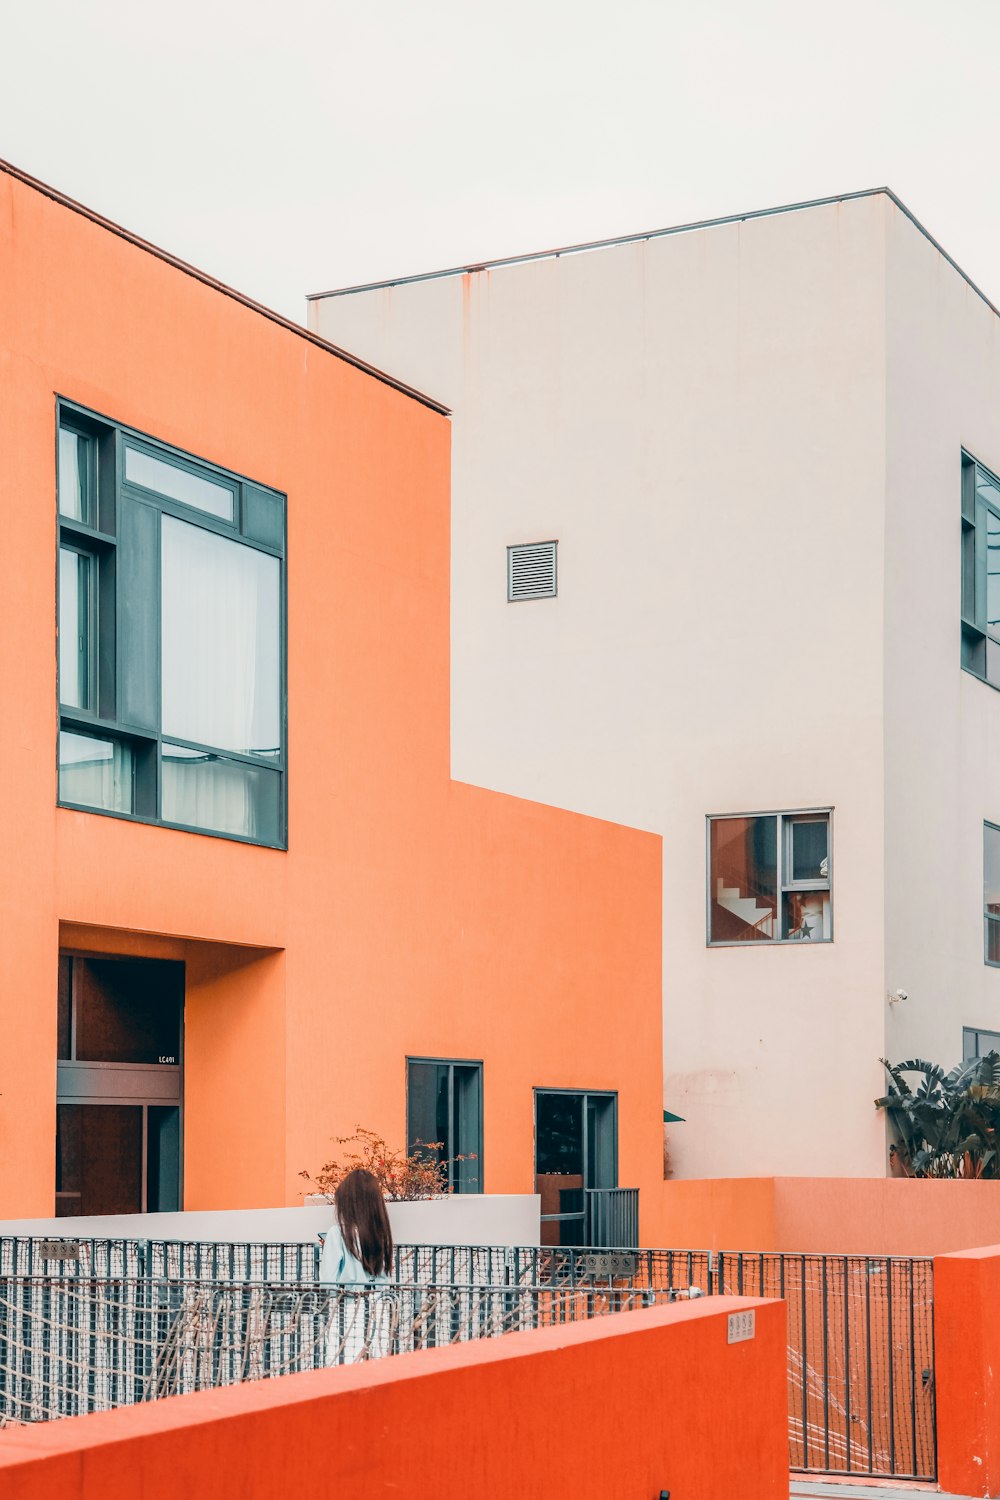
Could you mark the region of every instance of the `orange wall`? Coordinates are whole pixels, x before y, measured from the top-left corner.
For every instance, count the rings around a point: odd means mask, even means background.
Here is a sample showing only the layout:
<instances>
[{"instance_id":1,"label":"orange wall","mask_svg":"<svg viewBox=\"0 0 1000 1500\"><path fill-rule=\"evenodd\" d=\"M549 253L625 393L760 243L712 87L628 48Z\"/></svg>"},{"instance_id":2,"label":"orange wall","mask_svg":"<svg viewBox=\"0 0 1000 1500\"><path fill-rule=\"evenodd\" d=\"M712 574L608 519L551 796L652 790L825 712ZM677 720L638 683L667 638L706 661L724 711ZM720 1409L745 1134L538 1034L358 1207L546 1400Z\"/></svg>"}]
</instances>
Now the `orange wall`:
<instances>
[{"instance_id":1,"label":"orange wall","mask_svg":"<svg viewBox=\"0 0 1000 1500\"><path fill-rule=\"evenodd\" d=\"M621 1314L572 1325L212 1392L0 1434L0 1495L25 1500L134 1500L171 1500L180 1493L193 1500L283 1500L292 1494L341 1494L355 1500L398 1492L413 1500L518 1494L600 1500L613 1496L654 1497L667 1488L673 1500L778 1500L788 1494L784 1308L779 1304L729 1298ZM743 1343L727 1344L727 1314L754 1308L757 1336Z\"/></svg>"},{"instance_id":2,"label":"orange wall","mask_svg":"<svg viewBox=\"0 0 1000 1500\"><path fill-rule=\"evenodd\" d=\"M934 1261L935 1294L934 1321L939 1483L943 1491L958 1495L1000 1497L1000 1244L995 1246L943 1256Z\"/></svg>"},{"instance_id":3,"label":"orange wall","mask_svg":"<svg viewBox=\"0 0 1000 1500\"><path fill-rule=\"evenodd\" d=\"M792 1251L841 1254L929 1256L972 1247L1000 1238L1000 1182L859 1178L749 1178L667 1182L644 1224L645 1243L684 1248Z\"/></svg>"},{"instance_id":4,"label":"orange wall","mask_svg":"<svg viewBox=\"0 0 1000 1500\"><path fill-rule=\"evenodd\" d=\"M9 711L0 745L0 908L5 934L0 1132L8 1144L0 1187L0 1217L48 1214L52 1209L57 956L61 928L83 933L92 951L156 952L167 939L187 962L185 1206L252 1206L297 1201L300 1168L315 1169L328 1155L330 1137L366 1123L403 1142L406 1053L485 1059L485 1187L518 1192L532 1188L533 1085L619 1089L620 1182L641 1187L643 1209L661 1189L660 840L449 780L449 421L439 414L0 170L0 497L7 534L0 560L0 677ZM287 853L56 808L55 737L55 394L288 493L289 848Z\"/></svg>"}]
</instances>

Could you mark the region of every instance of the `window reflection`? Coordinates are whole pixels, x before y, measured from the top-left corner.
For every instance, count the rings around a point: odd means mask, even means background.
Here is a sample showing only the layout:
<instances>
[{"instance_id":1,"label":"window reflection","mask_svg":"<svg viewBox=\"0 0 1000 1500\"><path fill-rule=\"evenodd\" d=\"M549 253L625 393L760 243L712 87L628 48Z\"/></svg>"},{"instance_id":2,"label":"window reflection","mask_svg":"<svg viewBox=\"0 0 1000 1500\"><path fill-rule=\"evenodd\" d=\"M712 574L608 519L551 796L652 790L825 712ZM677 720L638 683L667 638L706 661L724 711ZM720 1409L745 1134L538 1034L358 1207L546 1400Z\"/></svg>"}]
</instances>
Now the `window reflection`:
<instances>
[{"instance_id":1,"label":"window reflection","mask_svg":"<svg viewBox=\"0 0 1000 1500\"><path fill-rule=\"evenodd\" d=\"M63 546L59 554L59 682L61 703L69 707L88 709L92 707L89 664L92 575L92 558Z\"/></svg>"},{"instance_id":2,"label":"window reflection","mask_svg":"<svg viewBox=\"0 0 1000 1500\"><path fill-rule=\"evenodd\" d=\"M61 800L99 809L126 813L133 811L133 760L130 748L121 742L64 731L59 734L59 796Z\"/></svg>"},{"instance_id":3,"label":"window reflection","mask_svg":"<svg viewBox=\"0 0 1000 1500\"><path fill-rule=\"evenodd\" d=\"M192 506L216 517L232 522L234 518L234 493L227 485L214 482L156 457L132 448L126 448L125 477L127 482L138 484L163 496Z\"/></svg>"},{"instance_id":4,"label":"window reflection","mask_svg":"<svg viewBox=\"0 0 1000 1500\"><path fill-rule=\"evenodd\" d=\"M63 427L59 431L58 458L58 482L59 510L64 517L94 525L92 500L93 478L93 440L71 429Z\"/></svg>"},{"instance_id":5,"label":"window reflection","mask_svg":"<svg viewBox=\"0 0 1000 1500\"><path fill-rule=\"evenodd\" d=\"M711 941L766 941L776 937L777 891L777 818L773 816L713 819L710 830Z\"/></svg>"},{"instance_id":6,"label":"window reflection","mask_svg":"<svg viewBox=\"0 0 1000 1500\"><path fill-rule=\"evenodd\" d=\"M204 751L164 743L162 750L162 818L189 827L275 842L279 836L280 773L265 767L233 760Z\"/></svg>"}]
</instances>

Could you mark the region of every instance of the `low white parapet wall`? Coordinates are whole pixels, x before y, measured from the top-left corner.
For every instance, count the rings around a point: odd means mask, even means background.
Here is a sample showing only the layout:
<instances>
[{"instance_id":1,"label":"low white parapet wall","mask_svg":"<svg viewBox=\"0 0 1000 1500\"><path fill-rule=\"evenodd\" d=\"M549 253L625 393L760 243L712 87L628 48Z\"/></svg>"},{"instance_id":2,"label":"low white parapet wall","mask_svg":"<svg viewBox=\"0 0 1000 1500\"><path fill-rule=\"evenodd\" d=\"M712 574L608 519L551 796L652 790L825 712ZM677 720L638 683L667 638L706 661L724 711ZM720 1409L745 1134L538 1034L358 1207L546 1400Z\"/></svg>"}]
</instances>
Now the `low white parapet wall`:
<instances>
[{"instance_id":1,"label":"low white parapet wall","mask_svg":"<svg viewBox=\"0 0 1000 1500\"><path fill-rule=\"evenodd\" d=\"M184 1211L131 1215L67 1217L0 1221L0 1235L37 1238L169 1240L202 1243L310 1243L332 1224L333 1204L311 1203L293 1208ZM457 1194L437 1199L387 1204L394 1239L398 1244L536 1246L540 1243L540 1198L533 1194Z\"/></svg>"}]
</instances>

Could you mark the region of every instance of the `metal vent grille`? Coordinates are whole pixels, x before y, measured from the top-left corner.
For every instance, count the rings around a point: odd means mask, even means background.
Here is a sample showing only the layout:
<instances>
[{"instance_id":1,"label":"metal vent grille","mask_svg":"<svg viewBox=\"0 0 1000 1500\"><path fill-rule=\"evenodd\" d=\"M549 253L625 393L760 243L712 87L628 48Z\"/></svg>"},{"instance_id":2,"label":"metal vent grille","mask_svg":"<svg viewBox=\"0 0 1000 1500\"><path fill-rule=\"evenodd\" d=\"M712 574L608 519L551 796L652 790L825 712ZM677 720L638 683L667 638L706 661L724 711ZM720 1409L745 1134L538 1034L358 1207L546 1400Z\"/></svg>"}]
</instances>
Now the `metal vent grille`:
<instances>
[{"instance_id":1,"label":"metal vent grille","mask_svg":"<svg viewBox=\"0 0 1000 1500\"><path fill-rule=\"evenodd\" d=\"M508 546L507 553L508 601L556 597L557 592L557 541Z\"/></svg>"}]
</instances>

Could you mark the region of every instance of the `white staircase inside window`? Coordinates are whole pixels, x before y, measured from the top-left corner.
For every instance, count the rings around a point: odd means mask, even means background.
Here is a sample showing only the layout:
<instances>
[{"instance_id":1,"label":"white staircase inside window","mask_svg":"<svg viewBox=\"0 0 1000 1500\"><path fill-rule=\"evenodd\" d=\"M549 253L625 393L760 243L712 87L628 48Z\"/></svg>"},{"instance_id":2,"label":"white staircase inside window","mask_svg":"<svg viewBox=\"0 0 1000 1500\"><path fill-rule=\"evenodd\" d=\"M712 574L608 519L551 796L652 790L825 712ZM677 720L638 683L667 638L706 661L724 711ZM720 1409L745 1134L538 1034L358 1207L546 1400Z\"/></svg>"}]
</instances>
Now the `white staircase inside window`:
<instances>
[{"instance_id":1,"label":"white staircase inside window","mask_svg":"<svg viewBox=\"0 0 1000 1500\"><path fill-rule=\"evenodd\" d=\"M764 936L773 937L775 913L770 907L759 907L754 896L744 896L738 887L725 885L724 879L720 877L717 882L717 904L749 926L756 929Z\"/></svg>"}]
</instances>

